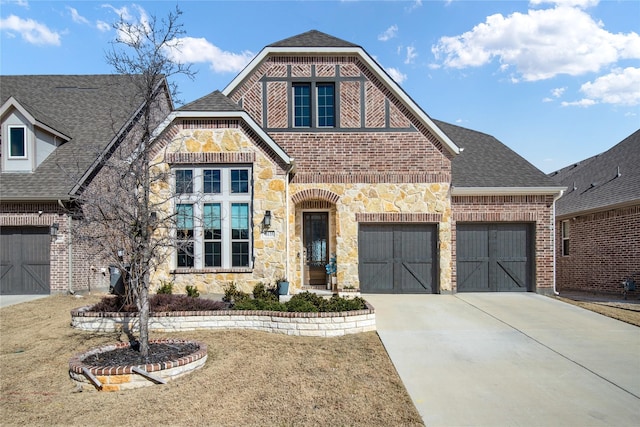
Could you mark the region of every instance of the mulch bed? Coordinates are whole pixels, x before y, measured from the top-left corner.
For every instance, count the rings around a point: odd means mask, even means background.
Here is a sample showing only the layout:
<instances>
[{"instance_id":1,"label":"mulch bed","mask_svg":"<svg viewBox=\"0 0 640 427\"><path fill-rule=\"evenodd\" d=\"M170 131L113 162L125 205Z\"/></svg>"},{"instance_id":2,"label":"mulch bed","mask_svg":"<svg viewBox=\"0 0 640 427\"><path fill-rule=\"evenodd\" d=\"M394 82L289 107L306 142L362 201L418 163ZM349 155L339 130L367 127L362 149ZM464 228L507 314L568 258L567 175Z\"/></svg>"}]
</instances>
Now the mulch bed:
<instances>
[{"instance_id":1,"label":"mulch bed","mask_svg":"<svg viewBox=\"0 0 640 427\"><path fill-rule=\"evenodd\" d=\"M149 348L149 356L146 358L142 357L139 351L139 342L133 342L131 346L116 349L91 355L83 360L84 363L93 367L105 367L130 366L159 363L170 361L174 361L194 353L200 348L196 343L150 343Z\"/></svg>"}]
</instances>

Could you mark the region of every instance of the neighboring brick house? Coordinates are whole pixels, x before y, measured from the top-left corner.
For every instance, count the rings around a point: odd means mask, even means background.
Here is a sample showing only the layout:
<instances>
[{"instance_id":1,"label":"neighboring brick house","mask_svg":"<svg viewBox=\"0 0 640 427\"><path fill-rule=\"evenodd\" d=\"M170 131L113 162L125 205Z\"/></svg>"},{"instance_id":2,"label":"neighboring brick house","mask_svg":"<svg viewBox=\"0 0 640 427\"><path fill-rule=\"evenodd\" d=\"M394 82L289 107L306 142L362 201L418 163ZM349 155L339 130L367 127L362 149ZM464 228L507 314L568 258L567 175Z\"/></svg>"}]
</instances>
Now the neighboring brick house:
<instances>
[{"instance_id":1,"label":"neighboring brick house","mask_svg":"<svg viewBox=\"0 0 640 427\"><path fill-rule=\"evenodd\" d=\"M25 75L21 76L0 76L1 129L0 184L0 294L43 294L84 290L98 286L106 287L109 278L105 263L87 257L89 250L74 240L70 231L77 223L68 213L73 210L75 197L99 170L97 158L125 139L136 120L136 115L142 104L135 76L108 75ZM166 96L164 109L166 115L172 108L170 97ZM158 90L167 91L165 85Z\"/></svg>"},{"instance_id":2,"label":"neighboring brick house","mask_svg":"<svg viewBox=\"0 0 640 427\"><path fill-rule=\"evenodd\" d=\"M184 243L155 274L153 280L173 280L179 289L194 283L204 292L220 292L225 284L233 282L247 291L259 282L270 283L285 275L294 291L303 288L326 288L329 279L324 268L333 253L337 257L337 287L356 287L365 292L394 293L446 293L468 291L526 291L549 293L554 289L553 212L555 200L563 188L491 136L431 119L361 47L315 30L266 46L222 92L214 92L173 112L157 131L155 165L174 171L165 191L177 190L176 202L162 214L178 217L176 237Z\"/></svg>"},{"instance_id":3,"label":"neighboring brick house","mask_svg":"<svg viewBox=\"0 0 640 427\"><path fill-rule=\"evenodd\" d=\"M607 151L550 174L551 178L560 185L567 187L566 193L558 200L556 207L556 236L557 282L559 291L574 291L603 294L623 294L622 281L630 277L640 286L640 129ZM636 291L630 293L631 297L640 295L636 286Z\"/></svg>"}]
</instances>

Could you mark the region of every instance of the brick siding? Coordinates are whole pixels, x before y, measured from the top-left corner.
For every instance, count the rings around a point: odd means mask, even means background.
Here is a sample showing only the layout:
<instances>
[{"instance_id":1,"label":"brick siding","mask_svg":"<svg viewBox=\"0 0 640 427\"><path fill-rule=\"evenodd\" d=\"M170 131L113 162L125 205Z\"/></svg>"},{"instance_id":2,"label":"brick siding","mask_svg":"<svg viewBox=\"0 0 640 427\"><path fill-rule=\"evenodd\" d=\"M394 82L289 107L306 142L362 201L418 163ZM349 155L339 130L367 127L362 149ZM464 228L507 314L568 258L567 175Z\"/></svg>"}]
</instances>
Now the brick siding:
<instances>
[{"instance_id":1,"label":"brick siding","mask_svg":"<svg viewBox=\"0 0 640 427\"><path fill-rule=\"evenodd\" d=\"M630 207L614 209L567 218L559 219L556 223L557 285L559 291L576 291L600 294L622 294L621 282L628 276L635 273L636 286L640 286L640 204ZM568 219L570 223L569 256L562 256L562 219ZM632 298L640 296L640 292L636 290L629 294Z\"/></svg>"}]
</instances>

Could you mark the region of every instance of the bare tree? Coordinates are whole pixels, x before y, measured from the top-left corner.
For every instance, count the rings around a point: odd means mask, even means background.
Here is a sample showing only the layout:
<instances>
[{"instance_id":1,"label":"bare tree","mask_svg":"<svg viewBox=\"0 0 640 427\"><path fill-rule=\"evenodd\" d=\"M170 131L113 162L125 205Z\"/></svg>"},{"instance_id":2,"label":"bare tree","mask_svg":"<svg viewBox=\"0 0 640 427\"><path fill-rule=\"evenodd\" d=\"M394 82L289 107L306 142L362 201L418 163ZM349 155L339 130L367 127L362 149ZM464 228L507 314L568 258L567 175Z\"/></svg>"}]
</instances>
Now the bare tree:
<instances>
[{"instance_id":1,"label":"bare tree","mask_svg":"<svg viewBox=\"0 0 640 427\"><path fill-rule=\"evenodd\" d=\"M84 185L77 199L79 226L77 230L79 238L86 242L106 261L117 266L126 278L126 294L131 302L135 301L139 312L139 339L141 356L147 357L149 352L149 294L151 273L156 266L165 260L170 248L177 244L170 231L175 224L175 216L166 213L173 195L168 185L169 170L160 163L152 164L156 155L152 132L172 109L171 99L177 92L177 87L166 80L180 73L193 79L194 73L189 66L172 59L171 50L179 49L178 39L184 34L183 26L178 22L182 12L177 8L165 18L159 20L154 17L138 23L127 22L123 17L113 26L119 34L105 58L118 74L131 77L137 92L130 94L132 104L137 106L136 115L125 131L119 130L123 137L117 140L98 157L94 174Z\"/></svg>"}]
</instances>

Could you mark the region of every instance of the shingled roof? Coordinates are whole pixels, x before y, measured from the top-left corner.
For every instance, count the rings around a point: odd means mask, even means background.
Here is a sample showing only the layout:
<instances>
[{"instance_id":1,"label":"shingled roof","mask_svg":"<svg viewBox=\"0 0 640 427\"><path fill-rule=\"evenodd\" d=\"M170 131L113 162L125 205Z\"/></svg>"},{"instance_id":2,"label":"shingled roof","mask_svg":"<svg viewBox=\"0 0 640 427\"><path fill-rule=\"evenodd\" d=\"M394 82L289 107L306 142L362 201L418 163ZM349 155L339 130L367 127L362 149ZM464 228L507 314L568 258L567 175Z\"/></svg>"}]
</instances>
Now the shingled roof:
<instances>
[{"instance_id":1,"label":"shingled roof","mask_svg":"<svg viewBox=\"0 0 640 427\"><path fill-rule=\"evenodd\" d=\"M613 207L640 203L640 128L612 148L600 154L571 165L550 174L551 178L557 183L567 187L565 194L558 200L556 208L556 216L572 215L588 211L594 211L606 209Z\"/></svg>"},{"instance_id":2,"label":"shingled roof","mask_svg":"<svg viewBox=\"0 0 640 427\"><path fill-rule=\"evenodd\" d=\"M238 104L235 103L218 90L215 91L179 108L178 111L242 111Z\"/></svg>"},{"instance_id":3,"label":"shingled roof","mask_svg":"<svg viewBox=\"0 0 640 427\"><path fill-rule=\"evenodd\" d=\"M357 45L349 42L327 34L316 30L310 30L310 31L291 37L282 40L269 45L267 47L360 47Z\"/></svg>"},{"instance_id":4,"label":"shingled roof","mask_svg":"<svg viewBox=\"0 0 640 427\"><path fill-rule=\"evenodd\" d=\"M98 155L130 119L141 103L136 86L136 77L122 75L23 75L19 76L0 76L0 105L12 97L39 122L69 137L68 141L60 146L31 173L1 173L0 196L1 200L45 200L68 199L76 178L82 175L92 164Z\"/></svg>"},{"instance_id":5,"label":"shingled roof","mask_svg":"<svg viewBox=\"0 0 640 427\"><path fill-rule=\"evenodd\" d=\"M463 151L452 160L452 187L509 188L551 188L560 186L541 171L494 137L490 135L440 121L434 120L437 125Z\"/></svg>"}]
</instances>

